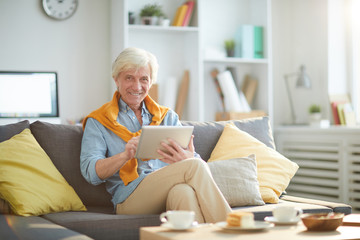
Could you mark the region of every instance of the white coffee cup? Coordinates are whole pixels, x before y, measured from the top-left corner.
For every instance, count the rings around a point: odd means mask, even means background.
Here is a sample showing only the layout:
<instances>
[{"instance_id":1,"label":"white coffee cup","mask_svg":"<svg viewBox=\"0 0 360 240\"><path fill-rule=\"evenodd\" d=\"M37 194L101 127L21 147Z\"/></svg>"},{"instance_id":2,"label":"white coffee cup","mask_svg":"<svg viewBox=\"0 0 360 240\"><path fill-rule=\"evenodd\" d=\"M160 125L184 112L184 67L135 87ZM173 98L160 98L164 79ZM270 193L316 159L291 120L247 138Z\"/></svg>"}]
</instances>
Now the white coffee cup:
<instances>
[{"instance_id":1,"label":"white coffee cup","mask_svg":"<svg viewBox=\"0 0 360 240\"><path fill-rule=\"evenodd\" d=\"M161 214L160 217L161 222L166 223L166 222L172 225L173 228L178 229L185 229L190 228L194 221L195 213L192 211L168 211Z\"/></svg>"},{"instance_id":2,"label":"white coffee cup","mask_svg":"<svg viewBox=\"0 0 360 240\"><path fill-rule=\"evenodd\" d=\"M292 206L277 206L279 207L275 207L272 212L274 217L277 221L282 222L299 221L300 219L300 217L303 212L300 208Z\"/></svg>"}]
</instances>

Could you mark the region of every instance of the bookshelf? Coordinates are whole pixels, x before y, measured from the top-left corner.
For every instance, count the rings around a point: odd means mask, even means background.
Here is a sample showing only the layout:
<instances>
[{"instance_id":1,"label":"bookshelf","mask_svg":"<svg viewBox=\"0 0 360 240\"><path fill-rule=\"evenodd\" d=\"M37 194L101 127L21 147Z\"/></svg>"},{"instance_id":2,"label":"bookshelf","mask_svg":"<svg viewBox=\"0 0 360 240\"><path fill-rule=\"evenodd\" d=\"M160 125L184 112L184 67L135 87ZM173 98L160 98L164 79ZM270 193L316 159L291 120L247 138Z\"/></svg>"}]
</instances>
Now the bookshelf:
<instances>
[{"instance_id":1,"label":"bookshelf","mask_svg":"<svg viewBox=\"0 0 360 240\"><path fill-rule=\"evenodd\" d=\"M222 1L212 0L196 0L194 11L189 26L185 27L179 27L171 26L178 7L186 1L176 0L111 0L111 7L111 58L112 62L123 48L133 46L147 49L156 55L160 65L158 82L159 100L161 104L162 95L165 91L178 86L186 69L190 73L190 85L188 96L183 114L183 119L200 121L207 120L215 120L216 112L221 111L221 104L210 72L214 68L221 70L227 67L234 67L237 73L239 86L245 74L250 74L258 80L259 84L253 107L267 112L271 119L273 114L271 42L271 0L226 0ZM224 40L232 37L237 29L242 24L262 25L264 29L264 59L229 58L222 56L212 56L208 54L209 50L215 49L220 52L225 52L223 45ZM143 5L157 3L162 5L163 10L170 20L170 26L157 26L141 25L138 15ZM135 16L135 24L128 24L128 12L133 12Z\"/></svg>"}]
</instances>

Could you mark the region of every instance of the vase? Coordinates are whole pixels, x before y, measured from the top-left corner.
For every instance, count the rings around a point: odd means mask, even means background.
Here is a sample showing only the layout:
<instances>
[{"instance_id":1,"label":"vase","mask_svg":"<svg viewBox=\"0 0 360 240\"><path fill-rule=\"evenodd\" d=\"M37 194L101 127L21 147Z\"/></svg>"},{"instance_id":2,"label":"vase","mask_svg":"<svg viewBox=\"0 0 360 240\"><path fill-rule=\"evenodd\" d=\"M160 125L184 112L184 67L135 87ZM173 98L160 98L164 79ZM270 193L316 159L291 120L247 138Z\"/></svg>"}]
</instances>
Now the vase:
<instances>
[{"instance_id":1,"label":"vase","mask_svg":"<svg viewBox=\"0 0 360 240\"><path fill-rule=\"evenodd\" d=\"M151 16L147 17L141 17L142 24L145 25L157 25L158 19L158 17L154 16Z\"/></svg>"},{"instance_id":2,"label":"vase","mask_svg":"<svg viewBox=\"0 0 360 240\"><path fill-rule=\"evenodd\" d=\"M226 49L227 58L228 57L234 57L234 49Z\"/></svg>"},{"instance_id":3,"label":"vase","mask_svg":"<svg viewBox=\"0 0 360 240\"><path fill-rule=\"evenodd\" d=\"M310 113L309 116L309 122L311 126L319 126L321 121L321 113L319 112L315 113Z\"/></svg>"}]
</instances>

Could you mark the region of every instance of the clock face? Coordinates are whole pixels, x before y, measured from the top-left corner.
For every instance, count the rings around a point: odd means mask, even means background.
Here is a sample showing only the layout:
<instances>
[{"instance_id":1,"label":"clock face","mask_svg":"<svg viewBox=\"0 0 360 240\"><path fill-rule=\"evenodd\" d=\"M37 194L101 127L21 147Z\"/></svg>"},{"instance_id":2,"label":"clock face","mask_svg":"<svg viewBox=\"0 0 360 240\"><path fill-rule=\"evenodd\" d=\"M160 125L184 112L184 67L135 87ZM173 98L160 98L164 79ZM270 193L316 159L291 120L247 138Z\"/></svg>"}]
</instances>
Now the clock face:
<instances>
[{"instance_id":1,"label":"clock face","mask_svg":"<svg viewBox=\"0 0 360 240\"><path fill-rule=\"evenodd\" d=\"M78 2L78 0L42 0L42 3L45 13L49 16L55 19L59 20L63 20L68 18L72 16L75 12L77 8Z\"/></svg>"}]
</instances>

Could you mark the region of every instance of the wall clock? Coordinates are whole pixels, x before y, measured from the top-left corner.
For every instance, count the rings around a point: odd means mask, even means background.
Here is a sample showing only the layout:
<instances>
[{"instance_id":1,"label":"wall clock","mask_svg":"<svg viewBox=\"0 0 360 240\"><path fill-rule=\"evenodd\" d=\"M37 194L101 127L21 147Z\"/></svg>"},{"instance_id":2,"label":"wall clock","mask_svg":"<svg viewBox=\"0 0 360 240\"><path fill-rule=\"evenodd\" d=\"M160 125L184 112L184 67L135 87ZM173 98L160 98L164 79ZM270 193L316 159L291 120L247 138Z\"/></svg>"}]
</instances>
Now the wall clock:
<instances>
[{"instance_id":1,"label":"wall clock","mask_svg":"<svg viewBox=\"0 0 360 240\"><path fill-rule=\"evenodd\" d=\"M64 20L72 16L75 12L77 8L78 4L78 0L42 0L42 5L45 12L49 17L59 20Z\"/></svg>"}]
</instances>

